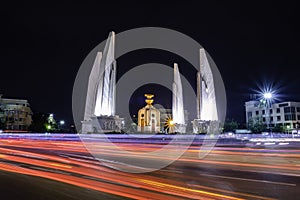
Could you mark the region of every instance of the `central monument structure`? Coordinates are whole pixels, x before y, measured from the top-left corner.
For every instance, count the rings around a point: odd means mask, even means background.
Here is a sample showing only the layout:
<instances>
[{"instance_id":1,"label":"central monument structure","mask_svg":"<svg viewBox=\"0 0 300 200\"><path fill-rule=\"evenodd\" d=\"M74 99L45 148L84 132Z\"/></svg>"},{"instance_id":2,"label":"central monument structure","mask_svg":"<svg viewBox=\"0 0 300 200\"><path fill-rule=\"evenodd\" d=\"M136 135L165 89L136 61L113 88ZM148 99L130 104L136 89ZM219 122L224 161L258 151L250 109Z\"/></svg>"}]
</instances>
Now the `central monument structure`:
<instances>
[{"instance_id":1,"label":"central monument structure","mask_svg":"<svg viewBox=\"0 0 300 200\"><path fill-rule=\"evenodd\" d=\"M116 115L116 73L117 67L115 57L115 33L111 32L107 40L103 52L98 52L94 61L91 72L89 76L88 83L86 101L84 115L81 132L86 133L120 132L124 125L124 119ZM199 53L200 61L200 69L197 75L197 97L196 101L197 113L197 117L192 122L194 133L207 133L219 127L218 111L217 109L216 98L215 83L212 71L204 49L202 48ZM172 97L172 117L171 121L174 126L171 132L186 133L186 126L184 109L182 84L178 65L174 62L174 79L172 87L173 96ZM144 132L159 132L159 115L151 104L153 95L147 95L147 105L144 110L146 111L151 110L151 119L142 118L142 115L146 116L150 113L141 113L141 120L139 123L139 131Z\"/></svg>"},{"instance_id":2,"label":"central monument structure","mask_svg":"<svg viewBox=\"0 0 300 200\"><path fill-rule=\"evenodd\" d=\"M145 94L145 96L147 99L145 101L147 105L143 108L138 111L138 123L137 130L138 132L149 133L159 133L160 131L160 111L157 109L152 105L154 101L152 98L155 96L152 94Z\"/></svg>"},{"instance_id":3,"label":"central monument structure","mask_svg":"<svg viewBox=\"0 0 300 200\"><path fill-rule=\"evenodd\" d=\"M103 52L98 52L97 54L89 77L84 115L84 119L82 122L82 133L92 133L115 132L120 132L123 127L124 123L124 119L120 118L115 114L116 90L116 71L115 48L115 33L111 32L108 38Z\"/></svg>"}]
</instances>

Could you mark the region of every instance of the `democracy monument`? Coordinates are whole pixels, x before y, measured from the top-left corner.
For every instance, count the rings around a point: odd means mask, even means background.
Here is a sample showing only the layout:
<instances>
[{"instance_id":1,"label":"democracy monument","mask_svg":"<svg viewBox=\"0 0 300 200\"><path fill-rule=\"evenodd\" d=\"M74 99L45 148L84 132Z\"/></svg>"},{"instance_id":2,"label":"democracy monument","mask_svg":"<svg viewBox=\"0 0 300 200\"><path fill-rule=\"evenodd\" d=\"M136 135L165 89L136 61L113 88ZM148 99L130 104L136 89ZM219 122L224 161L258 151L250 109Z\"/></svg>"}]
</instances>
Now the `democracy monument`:
<instances>
[{"instance_id":1,"label":"democracy monument","mask_svg":"<svg viewBox=\"0 0 300 200\"><path fill-rule=\"evenodd\" d=\"M124 119L116 115L116 73L117 67L115 57L115 33L111 32L107 40L103 52L98 52L94 61L92 69L89 76L85 106L84 116L81 133L93 133L120 132L124 127ZM216 103L215 84L210 66L205 51L202 47L199 52L200 68L197 74L197 96L196 103L197 115L195 119L191 122L193 127L193 133L207 133L212 126L219 125L218 112ZM171 121L174 126L170 133L186 133L186 129L187 125L185 121L182 84L178 64L174 63L174 78L172 86L172 117ZM144 108L140 109L138 114L139 118L138 122L137 131L146 133L153 132L160 133L160 112L152 106L154 94L145 94L147 104Z\"/></svg>"},{"instance_id":2,"label":"democracy monument","mask_svg":"<svg viewBox=\"0 0 300 200\"><path fill-rule=\"evenodd\" d=\"M115 114L116 90L116 61L114 56L115 54L115 33L111 32L108 38L103 52L98 52L93 65L89 78L87 91L87 95L85 105L84 119L82 122L82 133L89 133L110 132L115 131L120 132L124 124L124 120Z\"/></svg>"}]
</instances>

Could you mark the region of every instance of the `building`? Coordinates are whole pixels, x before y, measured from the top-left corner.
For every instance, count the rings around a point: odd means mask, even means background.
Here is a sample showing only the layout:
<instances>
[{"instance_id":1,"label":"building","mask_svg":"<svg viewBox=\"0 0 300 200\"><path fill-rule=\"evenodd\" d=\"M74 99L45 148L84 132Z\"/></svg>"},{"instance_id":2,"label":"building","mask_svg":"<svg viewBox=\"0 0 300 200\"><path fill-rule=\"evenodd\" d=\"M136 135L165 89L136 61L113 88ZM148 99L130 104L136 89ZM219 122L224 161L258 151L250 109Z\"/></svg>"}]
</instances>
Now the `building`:
<instances>
[{"instance_id":1,"label":"building","mask_svg":"<svg viewBox=\"0 0 300 200\"><path fill-rule=\"evenodd\" d=\"M0 104L1 112L0 116L1 120L4 124L4 128L8 130L24 130L24 131L28 130L28 129L32 122L32 112L29 104L27 100L17 99L10 99L2 98L2 95L0 95Z\"/></svg>"},{"instance_id":2,"label":"building","mask_svg":"<svg viewBox=\"0 0 300 200\"><path fill-rule=\"evenodd\" d=\"M293 129L300 128L299 126L298 128L300 121L300 102L289 102L275 103L267 107L267 106L260 101L249 101L245 103L246 113L246 121L248 125L250 121L251 120L263 120L261 121L267 125L267 127L271 128L276 126L280 126L284 127L288 129Z\"/></svg>"},{"instance_id":3,"label":"building","mask_svg":"<svg viewBox=\"0 0 300 200\"><path fill-rule=\"evenodd\" d=\"M144 101L148 104L147 105L138 111L138 122L137 131L140 132L149 133L151 132L156 133L160 132L160 111L153 106L152 104L154 100L152 98L155 96L152 94L145 94L145 97L148 98Z\"/></svg>"}]
</instances>

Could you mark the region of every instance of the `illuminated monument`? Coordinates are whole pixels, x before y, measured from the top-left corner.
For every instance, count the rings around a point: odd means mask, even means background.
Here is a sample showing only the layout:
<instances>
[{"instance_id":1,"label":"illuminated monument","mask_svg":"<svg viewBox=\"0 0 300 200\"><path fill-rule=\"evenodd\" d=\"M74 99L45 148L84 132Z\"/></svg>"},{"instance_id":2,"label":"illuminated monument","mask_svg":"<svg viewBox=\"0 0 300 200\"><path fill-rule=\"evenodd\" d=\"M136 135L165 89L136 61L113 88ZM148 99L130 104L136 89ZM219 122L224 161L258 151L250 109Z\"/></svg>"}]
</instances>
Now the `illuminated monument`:
<instances>
[{"instance_id":1,"label":"illuminated monument","mask_svg":"<svg viewBox=\"0 0 300 200\"><path fill-rule=\"evenodd\" d=\"M173 122L175 125L173 131L175 132L184 133L186 132L186 128L184 112L183 95L181 78L180 77L180 73L178 67L178 66L175 62L174 64L174 81L172 87L172 95L173 93L172 102L172 117Z\"/></svg>"},{"instance_id":2,"label":"illuminated monument","mask_svg":"<svg viewBox=\"0 0 300 200\"><path fill-rule=\"evenodd\" d=\"M148 98L144 101L148 104L146 106L138 111L138 122L137 131L140 132L149 133L151 132L156 133L160 132L160 111L153 106L152 104L154 100L152 98L155 96L152 94L145 94L145 97Z\"/></svg>"},{"instance_id":3,"label":"illuminated monument","mask_svg":"<svg viewBox=\"0 0 300 200\"><path fill-rule=\"evenodd\" d=\"M86 102L85 106L84 119L82 122L82 133L110 132L115 131L120 132L123 124L124 120L115 114L116 90L116 62L114 54L115 52L115 33L111 32L108 38L103 52L98 52L95 59L89 78L87 92Z\"/></svg>"},{"instance_id":4,"label":"illuminated monument","mask_svg":"<svg viewBox=\"0 0 300 200\"><path fill-rule=\"evenodd\" d=\"M200 69L197 75L197 119L192 120L193 128L193 133L207 133L208 129L215 124L218 125L218 114L217 109L215 89L215 85L213 75L204 49L202 48L200 51Z\"/></svg>"}]
</instances>

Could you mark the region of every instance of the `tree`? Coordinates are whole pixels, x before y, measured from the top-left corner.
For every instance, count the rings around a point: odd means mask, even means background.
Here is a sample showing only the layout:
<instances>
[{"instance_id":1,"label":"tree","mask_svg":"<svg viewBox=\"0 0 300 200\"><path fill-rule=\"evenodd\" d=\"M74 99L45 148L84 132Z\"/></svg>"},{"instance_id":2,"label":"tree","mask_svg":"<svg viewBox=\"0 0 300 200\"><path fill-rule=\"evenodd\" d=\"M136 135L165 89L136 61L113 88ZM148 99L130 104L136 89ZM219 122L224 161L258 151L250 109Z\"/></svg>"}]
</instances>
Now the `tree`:
<instances>
[{"instance_id":1,"label":"tree","mask_svg":"<svg viewBox=\"0 0 300 200\"><path fill-rule=\"evenodd\" d=\"M5 118L3 117L4 118L0 118L0 130L2 130L6 128Z\"/></svg>"},{"instance_id":2,"label":"tree","mask_svg":"<svg viewBox=\"0 0 300 200\"><path fill-rule=\"evenodd\" d=\"M32 117L32 122L30 126L29 125L29 130L32 132L38 133L53 132L54 132L55 124L52 124L52 120L49 120L50 116L49 114L45 113L34 113Z\"/></svg>"},{"instance_id":3,"label":"tree","mask_svg":"<svg viewBox=\"0 0 300 200\"><path fill-rule=\"evenodd\" d=\"M123 130L123 131L128 132L130 133L138 131L137 130L137 125L138 121L137 123L137 118L133 117L131 118L125 118L125 124Z\"/></svg>"},{"instance_id":4,"label":"tree","mask_svg":"<svg viewBox=\"0 0 300 200\"><path fill-rule=\"evenodd\" d=\"M2 130L6 128L6 123L5 120L6 122L5 118L6 119L4 114L4 110L0 107L0 130Z\"/></svg>"},{"instance_id":5,"label":"tree","mask_svg":"<svg viewBox=\"0 0 300 200\"><path fill-rule=\"evenodd\" d=\"M249 120L248 127L253 133L260 133L266 130L266 124L264 123L263 122L261 118L254 119L252 118Z\"/></svg>"},{"instance_id":6,"label":"tree","mask_svg":"<svg viewBox=\"0 0 300 200\"><path fill-rule=\"evenodd\" d=\"M282 125L280 125L276 124L274 128L272 130L273 132L280 133L284 132L284 129Z\"/></svg>"},{"instance_id":7,"label":"tree","mask_svg":"<svg viewBox=\"0 0 300 200\"><path fill-rule=\"evenodd\" d=\"M227 122L226 120L223 127L223 131L225 132L229 132L231 131L233 132L237 129L238 129L239 124L236 120L235 122L233 119L231 121L227 120Z\"/></svg>"}]
</instances>

